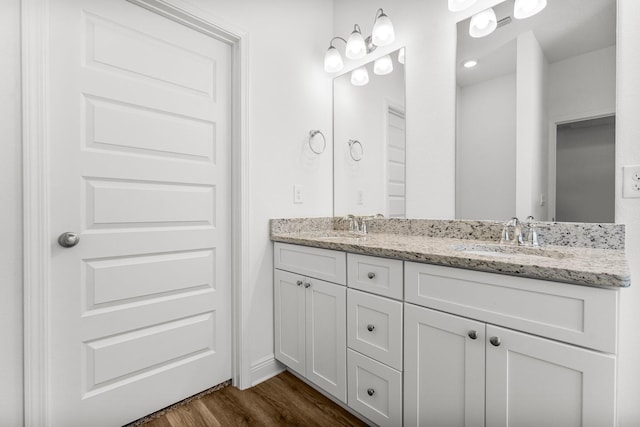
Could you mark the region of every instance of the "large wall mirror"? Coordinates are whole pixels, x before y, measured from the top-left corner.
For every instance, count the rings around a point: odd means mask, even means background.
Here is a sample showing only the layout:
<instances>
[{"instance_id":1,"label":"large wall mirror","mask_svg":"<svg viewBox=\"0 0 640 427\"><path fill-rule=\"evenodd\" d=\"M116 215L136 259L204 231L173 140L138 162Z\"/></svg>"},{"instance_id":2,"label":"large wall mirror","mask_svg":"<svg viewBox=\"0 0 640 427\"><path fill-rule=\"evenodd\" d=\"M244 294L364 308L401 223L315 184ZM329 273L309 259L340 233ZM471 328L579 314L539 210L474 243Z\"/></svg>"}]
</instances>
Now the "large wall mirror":
<instances>
[{"instance_id":1,"label":"large wall mirror","mask_svg":"<svg viewBox=\"0 0 640 427\"><path fill-rule=\"evenodd\" d=\"M476 38L469 37L469 19L458 22L457 65L456 158L456 218L504 220L514 215L521 217L532 215L540 220L591 222L614 222L616 0L550 0L543 11L529 19L518 20L513 17L514 0L508 0L494 6L499 28L486 37ZM468 68L470 60L476 61L475 66Z\"/></svg>"},{"instance_id":2,"label":"large wall mirror","mask_svg":"<svg viewBox=\"0 0 640 427\"><path fill-rule=\"evenodd\" d=\"M404 48L376 59L387 62L382 70L375 60L358 68L335 78L333 86L334 114L334 214L341 217L347 214L364 215L382 214L386 217L405 217L405 87ZM392 65L392 70L388 72L388 60Z\"/></svg>"}]
</instances>

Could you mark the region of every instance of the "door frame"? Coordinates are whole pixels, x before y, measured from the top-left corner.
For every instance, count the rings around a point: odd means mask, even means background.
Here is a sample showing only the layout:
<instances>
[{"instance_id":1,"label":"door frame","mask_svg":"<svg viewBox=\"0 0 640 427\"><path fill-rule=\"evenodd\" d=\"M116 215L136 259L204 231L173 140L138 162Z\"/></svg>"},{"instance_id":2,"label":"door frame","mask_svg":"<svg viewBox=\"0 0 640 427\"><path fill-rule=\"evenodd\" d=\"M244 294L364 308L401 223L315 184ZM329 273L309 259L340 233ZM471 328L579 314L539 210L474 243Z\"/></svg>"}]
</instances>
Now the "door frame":
<instances>
[{"instance_id":1,"label":"door frame","mask_svg":"<svg viewBox=\"0 0 640 427\"><path fill-rule=\"evenodd\" d=\"M49 81L49 0L21 0L22 105L23 181L23 266L24 402L24 426L49 426L49 421L49 317L50 269L51 249L49 215L50 211L49 196ZM231 173L231 286L232 380L234 385L243 389L251 386L249 361L247 357L248 296L250 271L249 266L249 120L248 108L249 96L249 37L247 32L229 24L182 0L126 0L132 3L230 45L232 52L232 86L231 109L232 132Z\"/></svg>"}]
</instances>

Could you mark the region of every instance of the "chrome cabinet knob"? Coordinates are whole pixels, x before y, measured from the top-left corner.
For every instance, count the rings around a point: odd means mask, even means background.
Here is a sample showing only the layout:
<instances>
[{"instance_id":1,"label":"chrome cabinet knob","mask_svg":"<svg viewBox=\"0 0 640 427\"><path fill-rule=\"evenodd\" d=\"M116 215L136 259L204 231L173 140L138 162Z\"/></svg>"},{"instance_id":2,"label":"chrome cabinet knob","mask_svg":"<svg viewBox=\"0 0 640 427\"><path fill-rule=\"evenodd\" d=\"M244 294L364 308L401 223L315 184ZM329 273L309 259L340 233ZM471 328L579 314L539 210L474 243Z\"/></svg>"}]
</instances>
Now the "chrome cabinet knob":
<instances>
[{"instance_id":1,"label":"chrome cabinet knob","mask_svg":"<svg viewBox=\"0 0 640 427\"><path fill-rule=\"evenodd\" d=\"M501 339L498 337L492 337L490 338L490 342L493 346L497 347L501 345Z\"/></svg>"},{"instance_id":2,"label":"chrome cabinet knob","mask_svg":"<svg viewBox=\"0 0 640 427\"><path fill-rule=\"evenodd\" d=\"M58 238L58 244L63 247L66 248L70 248L75 246L79 243L80 239L79 235L77 233L71 232L66 232L61 234Z\"/></svg>"},{"instance_id":3,"label":"chrome cabinet knob","mask_svg":"<svg viewBox=\"0 0 640 427\"><path fill-rule=\"evenodd\" d=\"M373 396L375 394L375 390L373 388L369 388L368 390L367 388L367 393L369 396Z\"/></svg>"},{"instance_id":4,"label":"chrome cabinet knob","mask_svg":"<svg viewBox=\"0 0 640 427\"><path fill-rule=\"evenodd\" d=\"M369 272L367 275L368 278L371 279L375 278L375 276L376 276L374 272Z\"/></svg>"},{"instance_id":5,"label":"chrome cabinet knob","mask_svg":"<svg viewBox=\"0 0 640 427\"><path fill-rule=\"evenodd\" d=\"M303 283L303 281L301 280L299 280L296 282L297 286L301 286Z\"/></svg>"},{"instance_id":6,"label":"chrome cabinet knob","mask_svg":"<svg viewBox=\"0 0 640 427\"><path fill-rule=\"evenodd\" d=\"M468 332L468 334L469 338L473 340L477 339L478 336L476 331L474 330L472 330Z\"/></svg>"},{"instance_id":7,"label":"chrome cabinet knob","mask_svg":"<svg viewBox=\"0 0 640 427\"><path fill-rule=\"evenodd\" d=\"M368 324L367 326L367 330L370 332L372 332L375 328L376 327L372 324Z\"/></svg>"},{"instance_id":8,"label":"chrome cabinet knob","mask_svg":"<svg viewBox=\"0 0 640 427\"><path fill-rule=\"evenodd\" d=\"M307 288L311 287L311 283L307 282L303 285L305 285L305 288Z\"/></svg>"}]
</instances>

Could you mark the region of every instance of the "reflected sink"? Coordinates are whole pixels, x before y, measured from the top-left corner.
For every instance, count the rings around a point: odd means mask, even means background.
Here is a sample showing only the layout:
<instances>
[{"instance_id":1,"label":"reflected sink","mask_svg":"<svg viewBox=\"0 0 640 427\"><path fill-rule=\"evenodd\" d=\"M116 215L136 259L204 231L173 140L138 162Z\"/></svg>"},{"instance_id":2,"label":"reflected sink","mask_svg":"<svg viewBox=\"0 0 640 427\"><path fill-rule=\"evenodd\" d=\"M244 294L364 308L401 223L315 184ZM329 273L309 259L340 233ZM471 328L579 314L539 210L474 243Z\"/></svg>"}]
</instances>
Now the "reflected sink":
<instances>
[{"instance_id":1,"label":"reflected sink","mask_svg":"<svg viewBox=\"0 0 640 427\"><path fill-rule=\"evenodd\" d=\"M571 255L557 250L537 247L531 247L515 246L492 244L467 244L463 245L454 245L453 250L468 254L477 255L500 258L508 258L516 255L530 257L528 256L556 259L562 259Z\"/></svg>"}]
</instances>

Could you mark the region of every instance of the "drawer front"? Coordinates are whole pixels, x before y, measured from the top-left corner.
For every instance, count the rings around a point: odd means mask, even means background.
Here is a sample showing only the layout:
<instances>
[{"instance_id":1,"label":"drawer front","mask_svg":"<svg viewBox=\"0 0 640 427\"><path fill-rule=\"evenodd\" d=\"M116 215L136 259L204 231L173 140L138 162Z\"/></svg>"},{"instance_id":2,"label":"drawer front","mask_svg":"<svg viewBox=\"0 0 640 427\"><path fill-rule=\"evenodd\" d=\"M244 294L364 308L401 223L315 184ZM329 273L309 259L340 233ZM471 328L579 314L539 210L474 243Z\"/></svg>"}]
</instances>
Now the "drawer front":
<instances>
[{"instance_id":1,"label":"drawer front","mask_svg":"<svg viewBox=\"0 0 640 427\"><path fill-rule=\"evenodd\" d=\"M347 346L374 359L402 371L403 304L397 301L351 289L348 289L347 298Z\"/></svg>"},{"instance_id":2,"label":"drawer front","mask_svg":"<svg viewBox=\"0 0 640 427\"><path fill-rule=\"evenodd\" d=\"M489 273L408 262L405 265L405 297L408 302L514 329L610 353L616 352L618 291Z\"/></svg>"},{"instance_id":3,"label":"drawer front","mask_svg":"<svg viewBox=\"0 0 640 427\"><path fill-rule=\"evenodd\" d=\"M278 269L284 270L327 281L342 285L346 285L346 254L343 252L324 249L276 242L274 245L274 267Z\"/></svg>"},{"instance_id":4,"label":"drawer front","mask_svg":"<svg viewBox=\"0 0 640 427\"><path fill-rule=\"evenodd\" d=\"M383 426L402 426L402 376L400 372L349 349L347 357L348 371L348 405L353 409L377 424Z\"/></svg>"},{"instance_id":5,"label":"drawer front","mask_svg":"<svg viewBox=\"0 0 640 427\"><path fill-rule=\"evenodd\" d=\"M349 253L347 256L348 272L348 286L353 288L362 290L384 296L401 300L403 297L403 261L355 254Z\"/></svg>"}]
</instances>

